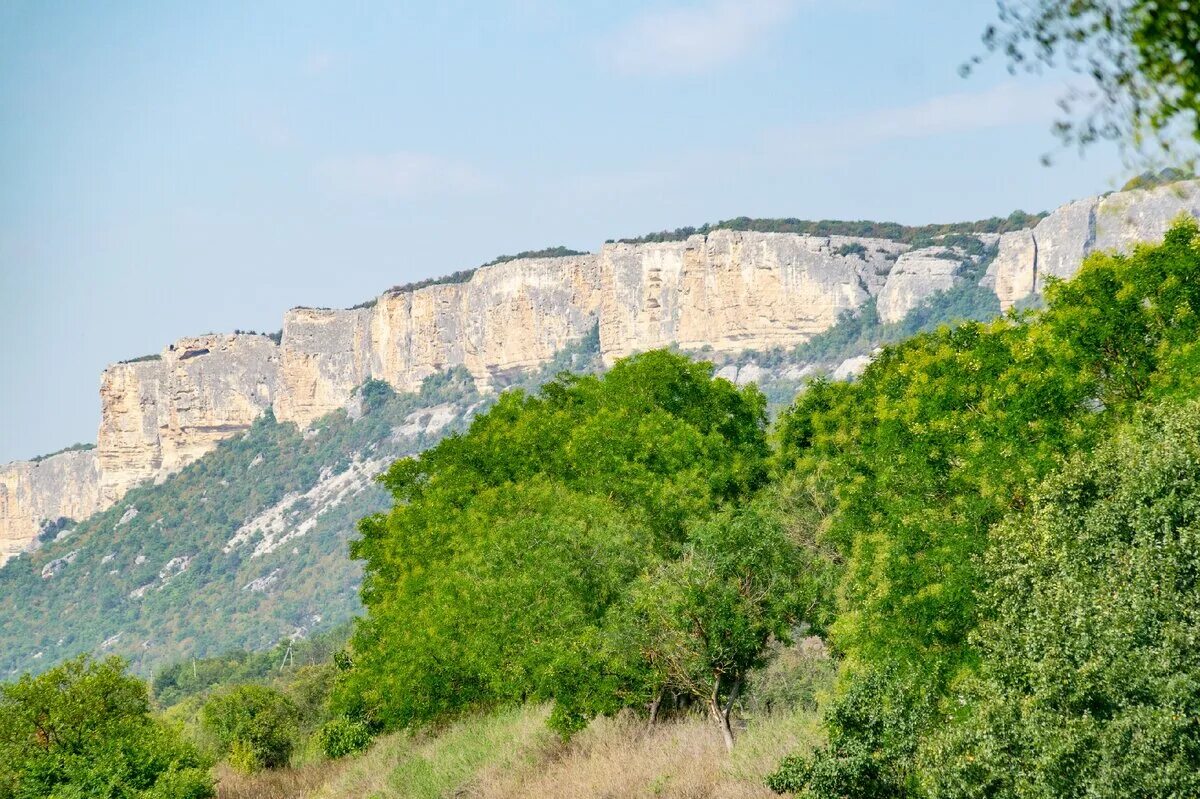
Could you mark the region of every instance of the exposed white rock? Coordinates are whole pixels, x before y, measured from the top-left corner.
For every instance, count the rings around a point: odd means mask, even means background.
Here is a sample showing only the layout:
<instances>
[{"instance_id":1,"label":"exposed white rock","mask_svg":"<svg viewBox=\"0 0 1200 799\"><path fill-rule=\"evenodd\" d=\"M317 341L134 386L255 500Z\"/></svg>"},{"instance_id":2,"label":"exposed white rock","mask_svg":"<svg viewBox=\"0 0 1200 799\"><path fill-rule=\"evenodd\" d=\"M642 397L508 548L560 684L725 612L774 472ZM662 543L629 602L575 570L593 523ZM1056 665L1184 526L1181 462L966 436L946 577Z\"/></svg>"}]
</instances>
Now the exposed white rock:
<instances>
[{"instance_id":1,"label":"exposed white rock","mask_svg":"<svg viewBox=\"0 0 1200 799\"><path fill-rule=\"evenodd\" d=\"M52 560L44 565L41 571L41 577L43 580L50 579L56 576L68 565L74 562L80 550L76 549L61 557Z\"/></svg>"},{"instance_id":2,"label":"exposed white rock","mask_svg":"<svg viewBox=\"0 0 1200 799\"><path fill-rule=\"evenodd\" d=\"M864 356L857 356L847 359L834 369L831 375L832 379L841 381L850 380L861 374L872 361L872 356L862 355Z\"/></svg>"},{"instance_id":3,"label":"exposed white rock","mask_svg":"<svg viewBox=\"0 0 1200 799\"><path fill-rule=\"evenodd\" d=\"M881 320L886 323L898 322L922 302L938 292L947 290L953 287L964 258L963 254L945 247L936 246L908 252L901 255L888 276L887 281L877 298L877 308Z\"/></svg>"},{"instance_id":4,"label":"exposed white rock","mask_svg":"<svg viewBox=\"0 0 1200 799\"><path fill-rule=\"evenodd\" d=\"M759 383L771 376L770 372L754 363L749 363L739 368L737 372L736 383L739 386L743 386L753 383Z\"/></svg>"},{"instance_id":5,"label":"exposed white rock","mask_svg":"<svg viewBox=\"0 0 1200 799\"><path fill-rule=\"evenodd\" d=\"M404 418L404 423L393 430L393 440L399 440L403 438L414 438L421 435L431 436L436 434L459 418L459 407L452 403L446 403L415 411Z\"/></svg>"},{"instance_id":6,"label":"exposed white rock","mask_svg":"<svg viewBox=\"0 0 1200 799\"><path fill-rule=\"evenodd\" d=\"M1047 277L1066 279L1074 276L1087 256L1093 252L1110 250L1127 251L1137 242L1160 242L1171 223L1181 215L1200 217L1200 181L1186 181L1149 189L1114 193L1103 197L1089 198L1062 205L1031 230L1005 234L1001 237L998 254L981 283L993 288L1005 310L1024 297L1043 290Z\"/></svg>"},{"instance_id":7,"label":"exposed white rock","mask_svg":"<svg viewBox=\"0 0 1200 799\"><path fill-rule=\"evenodd\" d=\"M269 574L255 579L243 586L242 590L249 591L253 593L263 593L274 584L278 581L282 568L275 568Z\"/></svg>"},{"instance_id":8,"label":"exposed white rock","mask_svg":"<svg viewBox=\"0 0 1200 799\"><path fill-rule=\"evenodd\" d=\"M736 382L738 373L738 367L734 364L726 364L714 372L714 378L724 379L730 382Z\"/></svg>"},{"instance_id":9,"label":"exposed white rock","mask_svg":"<svg viewBox=\"0 0 1200 799\"><path fill-rule=\"evenodd\" d=\"M335 475L326 468L315 485L304 493L292 492L285 496L282 500L242 525L222 548L227 555L236 548L256 541L251 557L255 558L272 552L292 540L306 535L314 529L322 515L370 486L374 478L386 468L387 459L354 459L348 468Z\"/></svg>"}]
</instances>

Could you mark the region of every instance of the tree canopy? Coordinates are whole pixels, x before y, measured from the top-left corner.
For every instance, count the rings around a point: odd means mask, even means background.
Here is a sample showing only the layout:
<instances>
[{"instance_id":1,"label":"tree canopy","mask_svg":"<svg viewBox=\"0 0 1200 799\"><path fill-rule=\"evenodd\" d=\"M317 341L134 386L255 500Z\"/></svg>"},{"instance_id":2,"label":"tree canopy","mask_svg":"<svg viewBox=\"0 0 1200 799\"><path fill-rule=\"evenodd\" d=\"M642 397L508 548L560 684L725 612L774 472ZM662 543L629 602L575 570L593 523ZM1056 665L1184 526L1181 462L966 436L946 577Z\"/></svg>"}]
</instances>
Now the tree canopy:
<instances>
[{"instance_id":1,"label":"tree canopy","mask_svg":"<svg viewBox=\"0 0 1200 799\"><path fill-rule=\"evenodd\" d=\"M1177 134L1200 144L1200 11L1191 0L1075 0L1071 2L998 0L999 19L985 30L984 43L990 50L1002 53L1013 70L1037 71L1047 66L1064 65L1090 79L1091 88L1078 88L1062 99L1067 115L1055 125L1063 142L1085 146L1101 139L1116 140L1135 148L1156 145L1171 153Z\"/></svg>"}]
</instances>

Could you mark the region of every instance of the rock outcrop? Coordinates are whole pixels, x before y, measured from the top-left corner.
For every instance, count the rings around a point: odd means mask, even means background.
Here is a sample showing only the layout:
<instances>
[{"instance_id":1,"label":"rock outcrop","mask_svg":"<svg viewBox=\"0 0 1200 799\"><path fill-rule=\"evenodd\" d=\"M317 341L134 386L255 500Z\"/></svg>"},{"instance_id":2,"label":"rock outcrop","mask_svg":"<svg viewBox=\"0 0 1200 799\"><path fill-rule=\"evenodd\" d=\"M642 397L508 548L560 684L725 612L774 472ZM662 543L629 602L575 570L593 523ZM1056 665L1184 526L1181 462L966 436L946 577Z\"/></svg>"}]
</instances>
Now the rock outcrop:
<instances>
[{"instance_id":1,"label":"rock outcrop","mask_svg":"<svg viewBox=\"0 0 1200 799\"><path fill-rule=\"evenodd\" d=\"M488 388L500 377L544 363L563 348L589 335L596 325L600 283L596 255L521 259L478 269L465 283L433 285L413 291L387 292L370 307L346 310L293 309L285 316L282 341L280 391L274 407L277 419L303 425L345 404L354 390L368 379L384 380L400 391L417 390L426 377L453 367L465 367L481 388Z\"/></svg>"},{"instance_id":2,"label":"rock outcrop","mask_svg":"<svg viewBox=\"0 0 1200 799\"><path fill-rule=\"evenodd\" d=\"M12 463L0 467L0 567L13 556L29 548L44 531L52 530L61 519L80 520L108 506L100 497L100 475L96 450L92 449L63 452L37 461Z\"/></svg>"},{"instance_id":3,"label":"rock outcrop","mask_svg":"<svg viewBox=\"0 0 1200 799\"><path fill-rule=\"evenodd\" d=\"M877 309L881 320L886 323L898 322L923 301L937 292L952 288L963 263L963 255L945 247L930 247L904 253L898 259L877 299Z\"/></svg>"},{"instance_id":4,"label":"rock outcrop","mask_svg":"<svg viewBox=\"0 0 1200 799\"><path fill-rule=\"evenodd\" d=\"M160 479L202 456L224 438L247 429L273 402L278 386L279 348L268 336L229 334L184 338L164 349L158 358L117 364L105 370L100 389L102 416L96 444L102 499L111 504L131 487L147 479Z\"/></svg>"},{"instance_id":5,"label":"rock outcrop","mask_svg":"<svg viewBox=\"0 0 1200 799\"><path fill-rule=\"evenodd\" d=\"M597 254L515 260L479 268L464 282L389 291L367 306L344 310L298 308L286 313L280 342L254 334L210 335L182 339L152 358L117 364L104 371L101 389L102 418L95 452L69 452L39 462L0 466L0 561L34 544L47 525L61 518L80 519L108 506L139 482L161 479L211 450L220 440L244 430L270 408L278 419L304 425L339 407L350 407L355 390L369 379L383 380L402 392L418 389L426 377L452 367L464 367L482 389L503 385L514 373L541 365L563 349L598 332L601 356L606 363L635 352L663 346L728 353L793 346L832 326L842 314L875 297L882 321L897 321L927 298L960 282L967 252L944 247L912 248L887 239L717 230L670 243L606 243ZM1006 307L1042 289L1048 276L1071 277L1089 253L1159 239L1178 214L1200 215L1200 182L1193 181L1068 203L1031 229L980 238L998 251L982 281ZM760 367L747 363L728 375L740 383L764 378ZM866 362L852 358L834 371L852 375ZM787 367L803 377L802 364Z\"/></svg>"},{"instance_id":6,"label":"rock outcrop","mask_svg":"<svg viewBox=\"0 0 1200 799\"><path fill-rule=\"evenodd\" d=\"M1181 215L1200 217L1200 181L1186 181L1144 190L1135 190L1072 202L1056 209L1031 230L1008 233L1001 236L998 255L989 268L983 283L995 291L1004 310L1032 294L1041 292L1048 276L1066 279L1074 275L1089 254L1099 251L1126 251L1135 243L1160 241L1172 221Z\"/></svg>"},{"instance_id":7,"label":"rock outcrop","mask_svg":"<svg viewBox=\"0 0 1200 799\"><path fill-rule=\"evenodd\" d=\"M600 251L601 297L599 333L605 363L635 352L673 344L688 351L709 347L720 352L794 345L833 325L841 313L858 307L880 287L894 260L907 246L890 240L717 230L706 235L693 235L684 241L646 244L605 244Z\"/></svg>"}]
</instances>

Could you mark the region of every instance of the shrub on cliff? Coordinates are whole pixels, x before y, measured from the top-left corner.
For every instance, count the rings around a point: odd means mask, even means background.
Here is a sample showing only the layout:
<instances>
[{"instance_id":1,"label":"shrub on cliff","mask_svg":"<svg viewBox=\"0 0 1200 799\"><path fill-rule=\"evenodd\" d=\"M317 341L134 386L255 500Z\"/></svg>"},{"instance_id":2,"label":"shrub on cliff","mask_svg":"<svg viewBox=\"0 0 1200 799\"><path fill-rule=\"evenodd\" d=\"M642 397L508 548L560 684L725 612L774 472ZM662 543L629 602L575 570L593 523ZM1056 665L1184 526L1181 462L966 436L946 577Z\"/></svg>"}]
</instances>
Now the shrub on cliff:
<instances>
[{"instance_id":1,"label":"shrub on cliff","mask_svg":"<svg viewBox=\"0 0 1200 799\"><path fill-rule=\"evenodd\" d=\"M206 761L174 731L152 718L145 684L125 674L125 663L115 658L97 662L81 656L36 677L24 676L17 682L0 688L0 798L5 799L41 799L45 797L104 799L165 799L169 796L197 799L214 795Z\"/></svg>"}]
</instances>

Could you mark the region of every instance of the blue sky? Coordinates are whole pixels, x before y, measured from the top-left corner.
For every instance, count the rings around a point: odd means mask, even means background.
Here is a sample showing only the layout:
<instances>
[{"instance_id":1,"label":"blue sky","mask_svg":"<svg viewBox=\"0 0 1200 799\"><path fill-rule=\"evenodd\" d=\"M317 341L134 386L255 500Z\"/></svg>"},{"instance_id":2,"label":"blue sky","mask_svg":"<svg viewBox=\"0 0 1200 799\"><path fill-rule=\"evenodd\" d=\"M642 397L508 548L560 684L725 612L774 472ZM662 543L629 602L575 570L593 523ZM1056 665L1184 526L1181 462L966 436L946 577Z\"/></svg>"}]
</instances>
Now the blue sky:
<instances>
[{"instance_id":1,"label":"blue sky","mask_svg":"<svg viewBox=\"0 0 1200 799\"><path fill-rule=\"evenodd\" d=\"M1049 131L1065 76L1010 77L997 62L964 81L956 67L980 49L978 36L995 11L990 0L666 0L659 2L528 0L422 3L69 2L9 0L0 12L0 461L23 458L96 437L99 374L108 362L152 352L181 335L235 329L277 330L284 310L295 305L348 306L405 281L471 267L498 254L558 244L593 250L605 239L740 215L891 220L911 223L949 221L1047 209L1069 199L1109 189L1126 177L1115 151L1063 152L1049 169L1038 158L1058 146Z\"/></svg>"}]
</instances>

